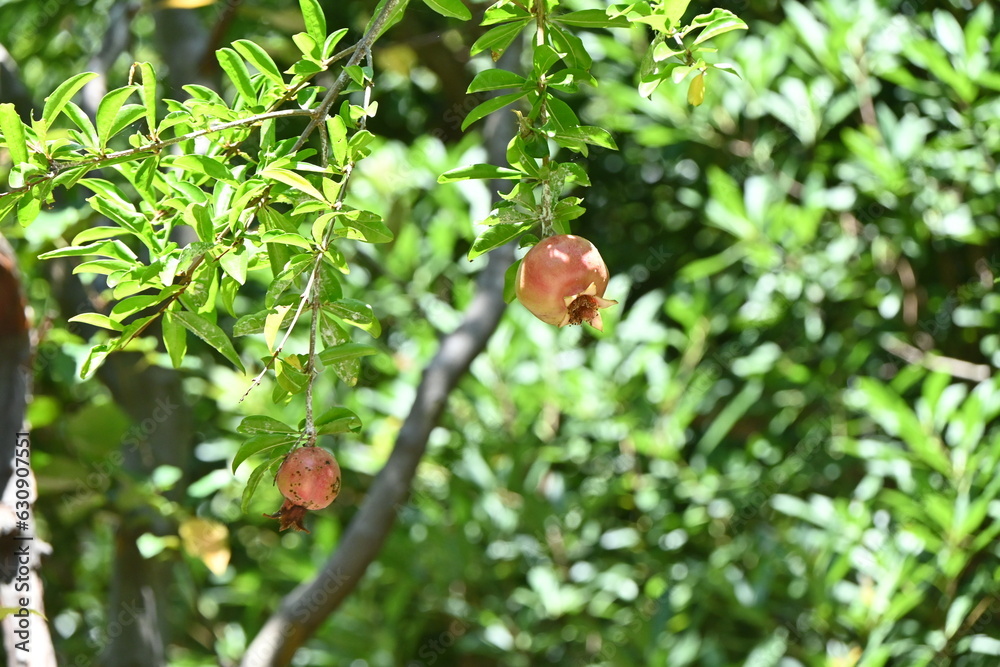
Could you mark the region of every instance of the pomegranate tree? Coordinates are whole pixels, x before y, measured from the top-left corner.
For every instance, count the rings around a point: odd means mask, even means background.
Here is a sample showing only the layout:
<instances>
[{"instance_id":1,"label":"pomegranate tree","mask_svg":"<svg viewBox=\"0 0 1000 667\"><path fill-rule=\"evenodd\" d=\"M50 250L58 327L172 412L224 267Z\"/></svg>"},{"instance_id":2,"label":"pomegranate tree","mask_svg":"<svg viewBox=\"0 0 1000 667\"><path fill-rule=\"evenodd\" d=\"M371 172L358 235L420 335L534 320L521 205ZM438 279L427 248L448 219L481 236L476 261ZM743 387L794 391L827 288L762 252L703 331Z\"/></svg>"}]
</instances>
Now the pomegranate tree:
<instances>
[{"instance_id":1,"label":"pomegranate tree","mask_svg":"<svg viewBox=\"0 0 1000 667\"><path fill-rule=\"evenodd\" d=\"M528 251L518 268L515 283L515 292L518 300L540 320L560 327L585 322L599 330L604 330L599 310L618 302L603 298L609 278L608 270L596 247L589 240L573 235L555 235L542 240Z\"/></svg>"},{"instance_id":2,"label":"pomegranate tree","mask_svg":"<svg viewBox=\"0 0 1000 667\"><path fill-rule=\"evenodd\" d=\"M292 451L282 463L276 475L276 483L285 500L282 506L276 513L263 515L280 521L280 531L292 527L299 531L310 532L301 524L306 511L322 509L330 505L339 493L341 485L341 471L338 463L330 452L322 448L314 446L305 446Z\"/></svg>"}]
</instances>

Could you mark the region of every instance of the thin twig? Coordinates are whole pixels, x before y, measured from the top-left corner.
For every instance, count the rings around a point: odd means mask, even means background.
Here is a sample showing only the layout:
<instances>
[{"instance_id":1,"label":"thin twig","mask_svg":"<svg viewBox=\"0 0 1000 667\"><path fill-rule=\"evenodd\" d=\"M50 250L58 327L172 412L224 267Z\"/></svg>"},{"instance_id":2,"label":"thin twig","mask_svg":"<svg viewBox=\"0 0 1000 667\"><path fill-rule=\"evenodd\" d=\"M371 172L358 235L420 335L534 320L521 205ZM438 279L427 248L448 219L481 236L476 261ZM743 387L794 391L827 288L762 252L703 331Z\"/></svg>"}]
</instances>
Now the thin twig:
<instances>
[{"instance_id":1,"label":"thin twig","mask_svg":"<svg viewBox=\"0 0 1000 667\"><path fill-rule=\"evenodd\" d=\"M943 372L956 377L972 381L984 381L991 377L992 371L989 366L974 363L950 357L925 352L911 345L891 336L885 336L880 340L880 344L885 350L909 363L920 366L935 372Z\"/></svg>"}]
</instances>

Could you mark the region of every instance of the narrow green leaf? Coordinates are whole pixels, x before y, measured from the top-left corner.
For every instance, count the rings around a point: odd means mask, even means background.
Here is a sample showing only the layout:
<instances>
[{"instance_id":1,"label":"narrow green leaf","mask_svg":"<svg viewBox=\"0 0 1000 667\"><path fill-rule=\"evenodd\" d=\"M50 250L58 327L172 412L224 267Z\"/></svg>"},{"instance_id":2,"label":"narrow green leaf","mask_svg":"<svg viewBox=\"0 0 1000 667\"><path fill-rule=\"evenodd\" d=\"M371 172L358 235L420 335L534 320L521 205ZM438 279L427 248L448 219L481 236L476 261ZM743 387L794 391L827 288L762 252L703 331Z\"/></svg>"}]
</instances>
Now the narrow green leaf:
<instances>
[{"instance_id":1,"label":"narrow green leaf","mask_svg":"<svg viewBox=\"0 0 1000 667\"><path fill-rule=\"evenodd\" d=\"M338 216L343 225L348 228L347 238L358 239L371 243L384 243L391 242L394 236L391 230L385 225L380 216L369 211L357 210Z\"/></svg>"},{"instance_id":2,"label":"narrow green leaf","mask_svg":"<svg viewBox=\"0 0 1000 667\"><path fill-rule=\"evenodd\" d=\"M378 337L381 332L381 327L370 305L354 299L342 299L322 306L326 311L338 317L347 324L361 329L369 333L374 337Z\"/></svg>"},{"instance_id":3,"label":"narrow green leaf","mask_svg":"<svg viewBox=\"0 0 1000 667\"><path fill-rule=\"evenodd\" d=\"M525 84L526 80L525 78L515 73L500 69L487 69L477 74L468 87L467 93L472 93L502 89L507 88L518 88Z\"/></svg>"},{"instance_id":4,"label":"narrow green leaf","mask_svg":"<svg viewBox=\"0 0 1000 667\"><path fill-rule=\"evenodd\" d=\"M271 352L275 352L275 343L286 315L291 308L288 304L283 306L276 306L274 312L268 314L265 320L263 332L265 343Z\"/></svg>"},{"instance_id":5,"label":"narrow green leaf","mask_svg":"<svg viewBox=\"0 0 1000 667\"><path fill-rule=\"evenodd\" d=\"M273 167L268 167L261 171L259 175L264 178L271 178L287 185L298 191L302 192L320 201L326 202L324 195L318 190L303 176L295 172L285 169Z\"/></svg>"},{"instance_id":6,"label":"narrow green leaf","mask_svg":"<svg viewBox=\"0 0 1000 667\"><path fill-rule=\"evenodd\" d=\"M98 139L96 130L92 122L79 106L72 102L68 102L64 107L65 115L81 130L83 142L88 148L98 150Z\"/></svg>"},{"instance_id":7,"label":"narrow green leaf","mask_svg":"<svg viewBox=\"0 0 1000 667\"><path fill-rule=\"evenodd\" d=\"M49 127L55 119L76 93L87 83L99 75L93 72L84 72L73 76L58 86L45 100L42 114L42 118Z\"/></svg>"},{"instance_id":8,"label":"narrow green leaf","mask_svg":"<svg viewBox=\"0 0 1000 667\"><path fill-rule=\"evenodd\" d=\"M730 11L716 7L711 13L700 15L694 18L688 28L681 32L682 37L695 29L702 28L701 32L695 40L694 45L702 43L719 35L734 30L748 30L747 24Z\"/></svg>"},{"instance_id":9,"label":"narrow green leaf","mask_svg":"<svg viewBox=\"0 0 1000 667\"><path fill-rule=\"evenodd\" d=\"M459 0L423 0L426 5L436 12L446 17L459 19L465 21L471 20L472 16L471 11Z\"/></svg>"},{"instance_id":10,"label":"narrow green leaf","mask_svg":"<svg viewBox=\"0 0 1000 667\"><path fill-rule=\"evenodd\" d=\"M568 67L589 71L593 61L582 41L578 36L560 27L553 26L549 34L554 47L559 51L566 54L564 60Z\"/></svg>"},{"instance_id":11,"label":"narrow green leaf","mask_svg":"<svg viewBox=\"0 0 1000 667\"><path fill-rule=\"evenodd\" d=\"M290 232L271 231L261 235L261 240L267 243L277 243L295 246L308 250L313 250L313 244L306 238L298 234Z\"/></svg>"},{"instance_id":12,"label":"narrow green leaf","mask_svg":"<svg viewBox=\"0 0 1000 667\"><path fill-rule=\"evenodd\" d=\"M264 474L274 462L273 459L259 465L251 474L244 489L241 500L241 511L245 514L249 509L250 502Z\"/></svg>"},{"instance_id":13,"label":"narrow green leaf","mask_svg":"<svg viewBox=\"0 0 1000 667\"><path fill-rule=\"evenodd\" d=\"M28 162L28 152L23 125L13 103L0 104L0 131L2 131L4 144L8 149L14 165L21 163Z\"/></svg>"},{"instance_id":14,"label":"narrow green leaf","mask_svg":"<svg viewBox=\"0 0 1000 667\"><path fill-rule=\"evenodd\" d=\"M525 175L517 170L484 163L480 163L450 170L440 175L437 182L441 184L446 183L472 179L519 179Z\"/></svg>"},{"instance_id":15,"label":"narrow green leaf","mask_svg":"<svg viewBox=\"0 0 1000 667\"><path fill-rule=\"evenodd\" d=\"M0 223L2 223L7 216L13 211L20 201L21 197L17 195L8 194L0 197Z\"/></svg>"},{"instance_id":16,"label":"narrow green leaf","mask_svg":"<svg viewBox=\"0 0 1000 667\"><path fill-rule=\"evenodd\" d=\"M511 304L516 297L516 278L517 272L522 260L518 259L505 270L503 297L506 304Z\"/></svg>"},{"instance_id":17,"label":"narrow green leaf","mask_svg":"<svg viewBox=\"0 0 1000 667\"><path fill-rule=\"evenodd\" d=\"M125 101L137 90L137 86L129 85L108 92L100 102L96 116L96 126L99 149L104 150L112 135L111 131L120 110Z\"/></svg>"},{"instance_id":18,"label":"narrow green leaf","mask_svg":"<svg viewBox=\"0 0 1000 667\"><path fill-rule=\"evenodd\" d=\"M243 419L237 428L237 432L246 435L273 434L292 434L296 433L296 429L291 426L271 417L258 415L253 415Z\"/></svg>"},{"instance_id":19,"label":"narrow green leaf","mask_svg":"<svg viewBox=\"0 0 1000 667\"><path fill-rule=\"evenodd\" d=\"M120 332L124 329L124 325L116 321L105 315L98 313L83 313L72 317L67 321L73 323L77 322Z\"/></svg>"},{"instance_id":20,"label":"narrow green leaf","mask_svg":"<svg viewBox=\"0 0 1000 667\"><path fill-rule=\"evenodd\" d=\"M525 91L516 93L498 96L490 99L476 106L467 116L463 122L461 128L464 131L468 126L493 112L498 110L527 95Z\"/></svg>"},{"instance_id":21,"label":"narrow green leaf","mask_svg":"<svg viewBox=\"0 0 1000 667\"><path fill-rule=\"evenodd\" d=\"M149 134L155 133L156 125L157 82L155 72L151 64L147 62L141 62L139 66L141 74L142 82L140 90L140 95L145 112Z\"/></svg>"},{"instance_id":22,"label":"narrow green leaf","mask_svg":"<svg viewBox=\"0 0 1000 667\"><path fill-rule=\"evenodd\" d=\"M378 349L370 345L359 343L346 343L330 348L323 350L319 355L320 360L326 365L332 365L344 361L372 355L380 353Z\"/></svg>"},{"instance_id":23,"label":"narrow green leaf","mask_svg":"<svg viewBox=\"0 0 1000 667\"><path fill-rule=\"evenodd\" d=\"M299 0L300 9L301 9L307 32L317 44L322 44L327 36L327 26L325 16L318 0Z\"/></svg>"},{"instance_id":24,"label":"narrow green leaf","mask_svg":"<svg viewBox=\"0 0 1000 667\"><path fill-rule=\"evenodd\" d=\"M295 442L296 437L287 435L277 434L258 434L250 437L242 444L234 457L231 469L235 472L242 463L250 457L261 452L283 446L288 446Z\"/></svg>"},{"instance_id":25,"label":"narrow green leaf","mask_svg":"<svg viewBox=\"0 0 1000 667\"><path fill-rule=\"evenodd\" d=\"M197 314L185 311L178 311L173 314L186 328L218 351L245 374L245 369L229 338L221 328Z\"/></svg>"},{"instance_id":26,"label":"narrow green leaf","mask_svg":"<svg viewBox=\"0 0 1000 667\"><path fill-rule=\"evenodd\" d=\"M474 56L480 52L489 49L495 62L532 19L521 19L492 28L482 35L470 48L470 56Z\"/></svg>"},{"instance_id":27,"label":"narrow green leaf","mask_svg":"<svg viewBox=\"0 0 1000 667\"><path fill-rule=\"evenodd\" d=\"M162 321L162 333L165 346L174 368L180 368L186 353L187 330L175 319L173 311L168 311L164 313Z\"/></svg>"},{"instance_id":28,"label":"narrow green leaf","mask_svg":"<svg viewBox=\"0 0 1000 667\"><path fill-rule=\"evenodd\" d=\"M613 18L609 17L604 9L586 9L584 10L574 11L563 14L555 15L551 18L555 22L572 26L588 28L628 28L630 24L628 20L623 16Z\"/></svg>"},{"instance_id":29,"label":"narrow green leaf","mask_svg":"<svg viewBox=\"0 0 1000 667\"><path fill-rule=\"evenodd\" d=\"M229 48L221 48L216 51L216 55L221 67L233 83L237 91L249 107L257 102L257 96L250 78L249 72L243 60L237 52Z\"/></svg>"},{"instance_id":30,"label":"narrow green leaf","mask_svg":"<svg viewBox=\"0 0 1000 667\"><path fill-rule=\"evenodd\" d=\"M285 82L283 76L275 63L268 53L261 47L252 41L246 40L238 40L233 43L233 48L260 72L264 76L275 83L284 86Z\"/></svg>"},{"instance_id":31,"label":"narrow green leaf","mask_svg":"<svg viewBox=\"0 0 1000 667\"><path fill-rule=\"evenodd\" d=\"M485 26L517 21L529 20L533 17L521 6L509 3L505 4L501 4L497 3L487 9L480 25Z\"/></svg>"},{"instance_id":32,"label":"narrow green leaf","mask_svg":"<svg viewBox=\"0 0 1000 667\"><path fill-rule=\"evenodd\" d=\"M488 228L477 237L468 253L468 259L471 260L512 240L533 227L533 223L499 223Z\"/></svg>"},{"instance_id":33,"label":"narrow green leaf","mask_svg":"<svg viewBox=\"0 0 1000 667\"><path fill-rule=\"evenodd\" d=\"M140 105L125 105L120 109L111 126L109 136L115 136L147 114L144 106Z\"/></svg>"},{"instance_id":34,"label":"narrow green leaf","mask_svg":"<svg viewBox=\"0 0 1000 667\"><path fill-rule=\"evenodd\" d=\"M555 137L566 137L613 150L617 150L617 146L610 133L602 128L591 126L576 126L557 133Z\"/></svg>"},{"instance_id":35,"label":"narrow green leaf","mask_svg":"<svg viewBox=\"0 0 1000 667\"><path fill-rule=\"evenodd\" d=\"M127 317L160 303L169 295L162 293L153 295L149 294L143 295L135 295L124 299L115 304L110 313L112 319L121 322Z\"/></svg>"},{"instance_id":36,"label":"narrow green leaf","mask_svg":"<svg viewBox=\"0 0 1000 667\"><path fill-rule=\"evenodd\" d=\"M359 417L350 410L342 407L336 407L326 412L315 420L318 435L342 433L350 431L356 432L361 429L362 423Z\"/></svg>"},{"instance_id":37,"label":"narrow green leaf","mask_svg":"<svg viewBox=\"0 0 1000 667\"><path fill-rule=\"evenodd\" d=\"M191 154L177 157L169 162L169 166L178 168L191 172L203 174L212 179L219 180L235 184L237 181L227 165L215 158L207 155Z\"/></svg>"}]
</instances>

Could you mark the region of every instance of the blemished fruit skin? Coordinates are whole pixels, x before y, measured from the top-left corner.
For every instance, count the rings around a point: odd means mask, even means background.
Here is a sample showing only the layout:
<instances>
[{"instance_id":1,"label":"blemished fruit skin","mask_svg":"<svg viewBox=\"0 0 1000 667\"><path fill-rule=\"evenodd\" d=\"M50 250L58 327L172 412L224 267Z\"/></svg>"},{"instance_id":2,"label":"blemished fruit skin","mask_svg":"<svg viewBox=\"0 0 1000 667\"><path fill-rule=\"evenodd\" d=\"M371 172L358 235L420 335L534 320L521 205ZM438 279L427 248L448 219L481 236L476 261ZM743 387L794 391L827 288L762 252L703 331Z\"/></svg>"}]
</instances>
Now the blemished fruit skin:
<instances>
[{"instance_id":1,"label":"blemished fruit skin","mask_svg":"<svg viewBox=\"0 0 1000 667\"><path fill-rule=\"evenodd\" d=\"M338 463L332 454L326 450L315 446L305 446L292 451L282 463L276 475L275 481L285 501L276 513L263 515L279 521L279 531L291 527L298 531L309 533L302 523L307 511L322 509L330 505L339 493L341 486L341 471Z\"/></svg>"},{"instance_id":2,"label":"blemished fruit skin","mask_svg":"<svg viewBox=\"0 0 1000 667\"><path fill-rule=\"evenodd\" d=\"M519 265L515 280L515 293L519 301L540 320L560 327L586 322L598 330L604 330L599 309L617 304L615 300L603 299L609 278L607 267L595 246L587 239L574 235L556 235L544 239L530 249Z\"/></svg>"},{"instance_id":3,"label":"blemished fruit skin","mask_svg":"<svg viewBox=\"0 0 1000 667\"><path fill-rule=\"evenodd\" d=\"M337 496L340 489L341 471L338 463L331 453L319 447L307 446L295 450L287 457L280 467L276 476L276 482L279 490L286 499L309 510L321 509L330 505Z\"/></svg>"}]
</instances>

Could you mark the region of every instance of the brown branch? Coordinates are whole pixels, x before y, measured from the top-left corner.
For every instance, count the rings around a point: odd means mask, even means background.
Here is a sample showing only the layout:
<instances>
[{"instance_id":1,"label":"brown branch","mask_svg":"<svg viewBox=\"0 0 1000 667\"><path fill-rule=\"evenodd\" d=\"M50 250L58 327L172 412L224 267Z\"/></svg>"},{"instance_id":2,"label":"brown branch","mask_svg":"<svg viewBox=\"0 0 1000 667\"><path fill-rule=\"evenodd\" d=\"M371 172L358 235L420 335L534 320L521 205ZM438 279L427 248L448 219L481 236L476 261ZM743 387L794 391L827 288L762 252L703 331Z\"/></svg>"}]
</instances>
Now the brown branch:
<instances>
[{"instance_id":1,"label":"brown branch","mask_svg":"<svg viewBox=\"0 0 1000 667\"><path fill-rule=\"evenodd\" d=\"M989 366L931 353L926 353L915 347L890 336L886 336L879 342L883 349L909 363L920 366L934 372L943 372L955 377L977 382L989 379L993 373Z\"/></svg>"}]
</instances>

